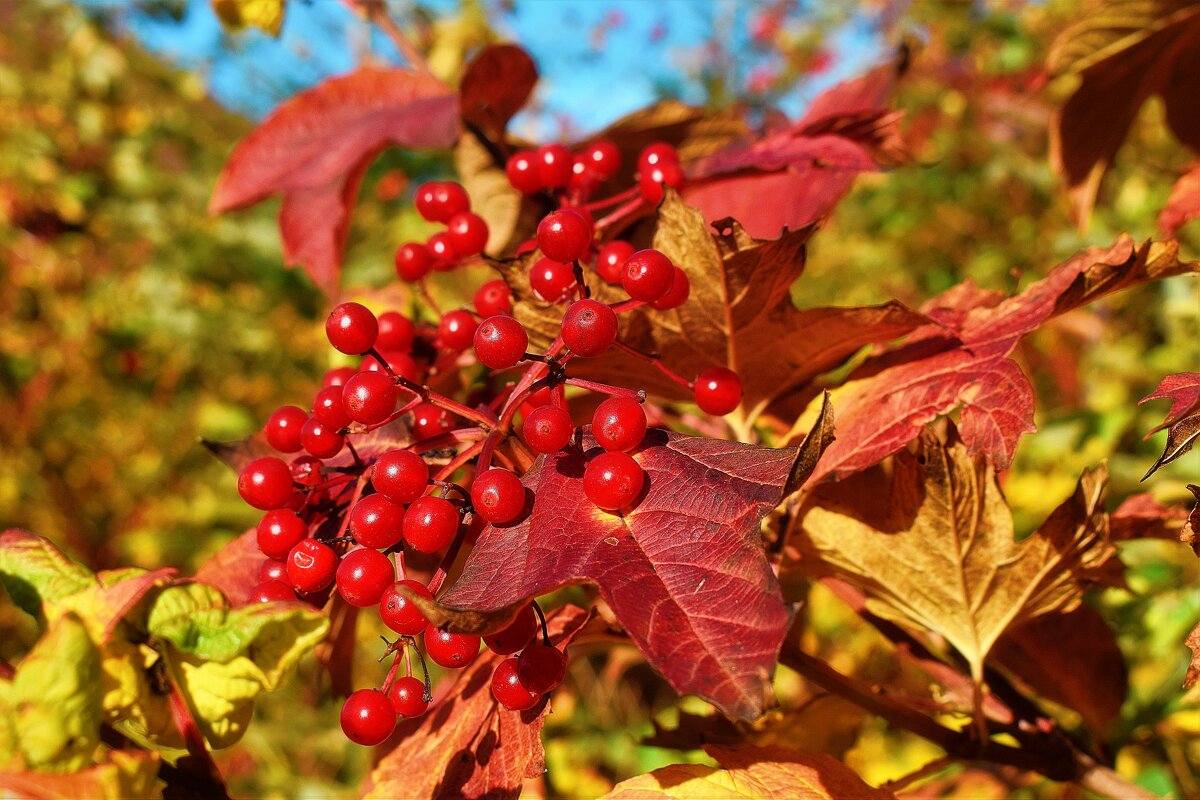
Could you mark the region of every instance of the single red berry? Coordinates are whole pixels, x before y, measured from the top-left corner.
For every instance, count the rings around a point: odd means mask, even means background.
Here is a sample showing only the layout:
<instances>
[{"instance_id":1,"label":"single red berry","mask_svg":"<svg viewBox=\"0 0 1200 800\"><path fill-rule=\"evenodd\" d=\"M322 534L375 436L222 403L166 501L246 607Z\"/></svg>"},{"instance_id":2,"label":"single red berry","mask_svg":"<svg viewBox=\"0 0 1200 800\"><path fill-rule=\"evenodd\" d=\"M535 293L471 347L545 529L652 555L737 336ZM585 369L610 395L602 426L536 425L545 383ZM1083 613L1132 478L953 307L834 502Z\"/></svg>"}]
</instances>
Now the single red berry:
<instances>
[{"instance_id":1,"label":"single red berry","mask_svg":"<svg viewBox=\"0 0 1200 800\"><path fill-rule=\"evenodd\" d=\"M537 230L537 243L544 255L554 260L566 263L586 257L591 243L592 227L583 215L572 209L559 209L546 215L539 224Z\"/></svg>"},{"instance_id":2,"label":"single red berry","mask_svg":"<svg viewBox=\"0 0 1200 800\"><path fill-rule=\"evenodd\" d=\"M459 519L457 508L451 503L443 498L432 496L422 496L413 501L405 514L403 522L403 538L413 549L423 553L435 553L451 543L458 529Z\"/></svg>"},{"instance_id":3,"label":"single red berry","mask_svg":"<svg viewBox=\"0 0 1200 800\"><path fill-rule=\"evenodd\" d=\"M336 583L338 591L346 602L354 607L363 608L379 604L384 593L395 582L395 566L390 558L376 550L367 548L360 548L351 551L344 556L336 571Z\"/></svg>"},{"instance_id":4,"label":"single red berry","mask_svg":"<svg viewBox=\"0 0 1200 800\"><path fill-rule=\"evenodd\" d=\"M412 502L422 495L428 485L429 477L428 465L422 457L408 450L398 449L385 452L377 460L372 469L371 482L377 492L397 504L406 505Z\"/></svg>"},{"instance_id":5,"label":"single red berry","mask_svg":"<svg viewBox=\"0 0 1200 800\"><path fill-rule=\"evenodd\" d=\"M616 339L618 327L616 314L608 305L591 299L584 299L573 302L563 316L561 331L563 341L570 350L577 355L585 357L594 357L606 352Z\"/></svg>"},{"instance_id":6,"label":"single red berry","mask_svg":"<svg viewBox=\"0 0 1200 800\"><path fill-rule=\"evenodd\" d=\"M334 579L338 561L337 557L333 550L322 542L310 538L302 541L294 547L287 559L288 582L298 591L306 594L319 591L327 587Z\"/></svg>"},{"instance_id":7,"label":"single red berry","mask_svg":"<svg viewBox=\"0 0 1200 800\"><path fill-rule=\"evenodd\" d=\"M675 278L675 267L667 257L657 250L645 249L634 253L628 257L622 269L621 280L622 285L631 298L649 303L659 299L671 289Z\"/></svg>"},{"instance_id":8,"label":"single red berry","mask_svg":"<svg viewBox=\"0 0 1200 800\"><path fill-rule=\"evenodd\" d=\"M491 684L491 688L493 696L499 704L512 711L520 711L528 709L536 704L539 696L531 691L522 684L518 676L518 659L511 657L504 660L498 665L493 673Z\"/></svg>"},{"instance_id":9,"label":"single red berry","mask_svg":"<svg viewBox=\"0 0 1200 800\"><path fill-rule=\"evenodd\" d=\"M375 746L385 741L394 731L397 721L397 716L387 696L377 689L361 689L352 693L346 700L341 711L340 721L343 732L347 738L357 744L365 746Z\"/></svg>"},{"instance_id":10,"label":"single red berry","mask_svg":"<svg viewBox=\"0 0 1200 800\"><path fill-rule=\"evenodd\" d=\"M741 381L736 372L725 368L715 367L704 371L695 379L693 392L696 402L704 412L716 416L723 416L737 408L741 401L742 395Z\"/></svg>"},{"instance_id":11,"label":"single red berry","mask_svg":"<svg viewBox=\"0 0 1200 800\"><path fill-rule=\"evenodd\" d=\"M495 279L486 282L480 286L474 295L473 302L476 312L482 317L486 318L500 314L511 314L512 309L511 298L511 293L506 283L500 279Z\"/></svg>"},{"instance_id":12,"label":"single red berry","mask_svg":"<svg viewBox=\"0 0 1200 800\"><path fill-rule=\"evenodd\" d=\"M349 511L349 529L357 542L366 547L383 550L394 546L401 540L405 515L405 509L379 493L361 498Z\"/></svg>"},{"instance_id":13,"label":"single red berry","mask_svg":"<svg viewBox=\"0 0 1200 800\"><path fill-rule=\"evenodd\" d=\"M393 373L414 382L419 382L419 371L415 360L406 353L398 351L384 351L380 354ZM360 371L387 373L378 359L372 354L363 359Z\"/></svg>"},{"instance_id":14,"label":"single red berry","mask_svg":"<svg viewBox=\"0 0 1200 800\"><path fill-rule=\"evenodd\" d=\"M587 162L586 157L582 154L577 154L573 157L571 178L567 188L575 194L588 194L596 184L600 182L600 178Z\"/></svg>"},{"instance_id":15,"label":"single red berry","mask_svg":"<svg viewBox=\"0 0 1200 800\"><path fill-rule=\"evenodd\" d=\"M601 247L596 262L596 270L605 281L611 284L621 284L622 269L626 261L635 251L634 245L622 240L615 240L607 243Z\"/></svg>"},{"instance_id":16,"label":"single red berry","mask_svg":"<svg viewBox=\"0 0 1200 800\"><path fill-rule=\"evenodd\" d=\"M238 489L243 500L253 507L262 510L267 510L283 508L291 501L293 494L293 482L289 466L282 460L275 457L262 457L252 461L243 468L239 476Z\"/></svg>"},{"instance_id":17,"label":"single red berry","mask_svg":"<svg viewBox=\"0 0 1200 800\"><path fill-rule=\"evenodd\" d=\"M407 718L421 717L428 710L428 703L425 699L425 685L418 679L411 676L403 676L395 680L388 692L388 698L394 711L402 717Z\"/></svg>"},{"instance_id":18,"label":"single red berry","mask_svg":"<svg viewBox=\"0 0 1200 800\"><path fill-rule=\"evenodd\" d=\"M370 371L361 371L348 381L343 388L342 400L346 412L352 420L367 425L375 425L383 422L395 410L397 391L392 379L382 372Z\"/></svg>"},{"instance_id":19,"label":"single red berry","mask_svg":"<svg viewBox=\"0 0 1200 800\"><path fill-rule=\"evenodd\" d=\"M476 475L471 487L472 504L479 515L492 524L503 525L516 519L525 508L525 490L519 478L511 471L499 468L490 468Z\"/></svg>"},{"instance_id":20,"label":"single red berry","mask_svg":"<svg viewBox=\"0 0 1200 800\"><path fill-rule=\"evenodd\" d=\"M529 691L539 694L543 694L552 690L560 684L565 676L567 657L563 652L554 647L541 642L535 642L524 649L518 659L517 672L518 679Z\"/></svg>"},{"instance_id":21,"label":"single red berry","mask_svg":"<svg viewBox=\"0 0 1200 800\"><path fill-rule=\"evenodd\" d=\"M478 655L480 644L480 637L471 635L452 633L438 629L430 628L425 631L424 638L427 654L436 664L449 669L459 669L468 666Z\"/></svg>"},{"instance_id":22,"label":"single red berry","mask_svg":"<svg viewBox=\"0 0 1200 800\"><path fill-rule=\"evenodd\" d=\"M489 231L487 224L483 218L471 212L461 212L450 219L447 224L447 233L458 257L463 258L482 253L488 241Z\"/></svg>"},{"instance_id":23,"label":"single red berry","mask_svg":"<svg viewBox=\"0 0 1200 800\"><path fill-rule=\"evenodd\" d=\"M286 571L286 561L281 559L267 558L261 564L257 576L260 583L271 581L279 581L289 586Z\"/></svg>"},{"instance_id":24,"label":"single red berry","mask_svg":"<svg viewBox=\"0 0 1200 800\"><path fill-rule=\"evenodd\" d=\"M690 294L690 282L685 272L677 266L674 266L674 276L671 287L664 295L650 304L655 310L669 310L683 305L687 300Z\"/></svg>"},{"instance_id":25,"label":"single red berry","mask_svg":"<svg viewBox=\"0 0 1200 800\"><path fill-rule=\"evenodd\" d=\"M323 426L336 432L348 426L352 421L343 404L344 384L325 387L318 392L314 400L312 412L312 418L316 420ZM354 373L351 378L358 374Z\"/></svg>"},{"instance_id":26,"label":"single red berry","mask_svg":"<svg viewBox=\"0 0 1200 800\"><path fill-rule=\"evenodd\" d=\"M454 246L453 241L448 232L443 231L431 235L426 241L426 248L431 258L432 269L439 271L446 271L454 268L458 261L458 256Z\"/></svg>"},{"instance_id":27,"label":"single red berry","mask_svg":"<svg viewBox=\"0 0 1200 800\"><path fill-rule=\"evenodd\" d=\"M532 409L525 418L522 428L522 435L526 442L537 453L552 453L562 449L569 442L574 430L574 424L569 413L562 409L552 405L545 405Z\"/></svg>"},{"instance_id":28,"label":"single red berry","mask_svg":"<svg viewBox=\"0 0 1200 800\"><path fill-rule=\"evenodd\" d=\"M398 587L403 586L407 587L420 596L431 599L432 595L426 586L414 580L403 580L395 583L385 590L380 601L380 617L384 624L392 630L403 635L415 636L425 631L429 623L418 607L400 592Z\"/></svg>"},{"instance_id":29,"label":"single red berry","mask_svg":"<svg viewBox=\"0 0 1200 800\"><path fill-rule=\"evenodd\" d=\"M661 201L664 194L664 184L678 190L683 184L685 177L681 167L677 164L668 162L639 173L639 186L644 199L650 203L657 203Z\"/></svg>"},{"instance_id":30,"label":"single red berry","mask_svg":"<svg viewBox=\"0 0 1200 800\"><path fill-rule=\"evenodd\" d=\"M308 536L308 526L295 512L285 509L277 509L267 512L258 524L256 531L256 539L259 550L271 559L284 559L297 544Z\"/></svg>"},{"instance_id":31,"label":"single red berry","mask_svg":"<svg viewBox=\"0 0 1200 800\"><path fill-rule=\"evenodd\" d=\"M510 655L523 649L534 639L538 630L538 621L532 605L525 605L514 619L512 623L502 630L483 637L485 645L493 652L502 655Z\"/></svg>"},{"instance_id":32,"label":"single red berry","mask_svg":"<svg viewBox=\"0 0 1200 800\"><path fill-rule=\"evenodd\" d=\"M457 182L426 182L418 187L415 198L415 205L419 214L428 221L446 223L455 215L470 210L470 200L464 188Z\"/></svg>"},{"instance_id":33,"label":"single red berry","mask_svg":"<svg viewBox=\"0 0 1200 800\"><path fill-rule=\"evenodd\" d=\"M592 434L598 444L606 450L623 452L631 450L642 442L647 429L647 419L641 404L629 397L618 396L609 398L601 402L594 413L592 424Z\"/></svg>"},{"instance_id":34,"label":"single red berry","mask_svg":"<svg viewBox=\"0 0 1200 800\"><path fill-rule=\"evenodd\" d=\"M669 163L678 165L679 159L675 147L665 142L655 142L644 148L640 153L637 164L638 172L645 172L654 167Z\"/></svg>"},{"instance_id":35,"label":"single red berry","mask_svg":"<svg viewBox=\"0 0 1200 800\"><path fill-rule=\"evenodd\" d=\"M540 146L535 153L535 159L541 184L548 188L561 188L567 186L570 181L573 158L569 150L563 145L555 143Z\"/></svg>"},{"instance_id":36,"label":"single red berry","mask_svg":"<svg viewBox=\"0 0 1200 800\"><path fill-rule=\"evenodd\" d=\"M325 481L322 469L322 461L309 455L303 455L293 459L289 467L294 482L305 487L312 487Z\"/></svg>"},{"instance_id":37,"label":"single red berry","mask_svg":"<svg viewBox=\"0 0 1200 800\"><path fill-rule=\"evenodd\" d=\"M512 155L507 162L505 171L510 184L516 189L524 194L533 194L545 188L541 178L539 169L533 151L523 150Z\"/></svg>"},{"instance_id":38,"label":"single red berry","mask_svg":"<svg viewBox=\"0 0 1200 800\"><path fill-rule=\"evenodd\" d=\"M468 310L454 310L444 315L439 323L438 330L438 339L441 346L446 349L456 351L464 350L471 345L478 324L475 318Z\"/></svg>"},{"instance_id":39,"label":"single red berry","mask_svg":"<svg viewBox=\"0 0 1200 800\"><path fill-rule=\"evenodd\" d=\"M547 258L539 258L530 269L530 285L539 297L547 302L555 303L569 296L573 291L576 284L574 273L571 265Z\"/></svg>"},{"instance_id":40,"label":"single red berry","mask_svg":"<svg viewBox=\"0 0 1200 800\"><path fill-rule=\"evenodd\" d=\"M619 171L621 163L620 153L615 144L608 140L597 140L586 147L583 153L585 161L601 182L610 179Z\"/></svg>"},{"instance_id":41,"label":"single red berry","mask_svg":"<svg viewBox=\"0 0 1200 800\"><path fill-rule=\"evenodd\" d=\"M414 339L415 329L413 322L402 314L395 311L387 311L378 316L378 323L379 331L375 347L381 351L394 351L407 352L411 347Z\"/></svg>"},{"instance_id":42,"label":"single red berry","mask_svg":"<svg viewBox=\"0 0 1200 800\"><path fill-rule=\"evenodd\" d=\"M338 433L338 429L328 426L321 422L314 416L308 420L302 428L302 442L306 451L317 458L326 459L336 456L343 448L345 441L343 436Z\"/></svg>"},{"instance_id":43,"label":"single red berry","mask_svg":"<svg viewBox=\"0 0 1200 800\"><path fill-rule=\"evenodd\" d=\"M489 368L498 370L513 366L520 361L528 346L528 336L524 327L511 316L497 315L485 319L474 331L474 348L478 360Z\"/></svg>"},{"instance_id":44,"label":"single red berry","mask_svg":"<svg viewBox=\"0 0 1200 800\"><path fill-rule=\"evenodd\" d=\"M289 453L299 452L302 448L302 444L300 440L300 431L308 416L301 408L290 405L279 407L271 416L264 427L264 433L268 443L272 448L280 452Z\"/></svg>"},{"instance_id":45,"label":"single red berry","mask_svg":"<svg viewBox=\"0 0 1200 800\"><path fill-rule=\"evenodd\" d=\"M413 408L413 433L418 441L426 439L452 430L456 423L456 417L448 411L430 403L422 403Z\"/></svg>"},{"instance_id":46,"label":"single red berry","mask_svg":"<svg viewBox=\"0 0 1200 800\"><path fill-rule=\"evenodd\" d=\"M604 510L615 511L627 507L639 496L644 484L645 474L641 467L631 456L623 452L605 452L596 456L586 465L583 481L585 494L594 505Z\"/></svg>"},{"instance_id":47,"label":"single red berry","mask_svg":"<svg viewBox=\"0 0 1200 800\"><path fill-rule=\"evenodd\" d=\"M295 592L289 585L277 580L265 580L254 586L250 593L249 603L289 602L297 599Z\"/></svg>"},{"instance_id":48,"label":"single red berry","mask_svg":"<svg viewBox=\"0 0 1200 800\"><path fill-rule=\"evenodd\" d=\"M327 370L323 376L322 385L325 388L332 386L341 386L357 371L352 367L344 366Z\"/></svg>"},{"instance_id":49,"label":"single red berry","mask_svg":"<svg viewBox=\"0 0 1200 800\"><path fill-rule=\"evenodd\" d=\"M415 282L426 276L432 268L432 257L424 244L416 242L408 242L398 248L395 255L395 270L398 277L407 282Z\"/></svg>"},{"instance_id":50,"label":"single red berry","mask_svg":"<svg viewBox=\"0 0 1200 800\"><path fill-rule=\"evenodd\" d=\"M326 332L331 345L340 352L351 355L363 354L375 344L378 334L378 321L370 310L358 303L348 302L339 305L333 309L326 322Z\"/></svg>"}]
</instances>

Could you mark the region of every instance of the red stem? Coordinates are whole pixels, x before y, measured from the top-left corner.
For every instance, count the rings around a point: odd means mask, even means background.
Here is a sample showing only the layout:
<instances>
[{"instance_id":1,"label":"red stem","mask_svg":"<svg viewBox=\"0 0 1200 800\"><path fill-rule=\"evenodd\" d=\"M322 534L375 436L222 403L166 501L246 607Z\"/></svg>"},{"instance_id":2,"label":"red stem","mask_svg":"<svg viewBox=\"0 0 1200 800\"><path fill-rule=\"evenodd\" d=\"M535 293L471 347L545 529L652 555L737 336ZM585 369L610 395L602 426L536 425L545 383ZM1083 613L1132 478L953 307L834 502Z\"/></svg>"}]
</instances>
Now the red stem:
<instances>
[{"instance_id":1,"label":"red stem","mask_svg":"<svg viewBox=\"0 0 1200 800\"><path fill-rule=\"evenodd\" d=\"M597 231L602 230L627 216L631 213L635 211L643 204L644 200L640 195L620 206L595 223L594 228Z\"/></svg>"},{"instance_id":2,"label":"red stem","mask_svg":"<svg viewBox=\"0 0 1200 800\"><path fill-rule=\"evenodd\" d=\"M643 353L619 341L615 341L613 346L617 349L636 358L652 365L670 379L682 386L690 391L694 388L694 382L685 379L672 371L660 362L659 358Z\"/></svg>"},{"instance_id":3,"label":"red stem","mask_svg":"<svg viewBox=\"0 0 1200 800\"><path fill-rule=\"evenodd\" d=\"M640 194L641 190L639 186L636 185L627 190L600 200L587 203L584 207L587 211L592 211L626 201Z\"/></svg>"},{"instance_id":4,"label":"red stem","mask_svg":"<svg viewBox=\"0 0 1200 800\"><path fill-rule=\"evenodd\" d=\"M645 401L646 395L645 390L637 390L576 378L567 378L564 384L611 396L629 397L641 403Z\"/></svg>"}]
</instances>

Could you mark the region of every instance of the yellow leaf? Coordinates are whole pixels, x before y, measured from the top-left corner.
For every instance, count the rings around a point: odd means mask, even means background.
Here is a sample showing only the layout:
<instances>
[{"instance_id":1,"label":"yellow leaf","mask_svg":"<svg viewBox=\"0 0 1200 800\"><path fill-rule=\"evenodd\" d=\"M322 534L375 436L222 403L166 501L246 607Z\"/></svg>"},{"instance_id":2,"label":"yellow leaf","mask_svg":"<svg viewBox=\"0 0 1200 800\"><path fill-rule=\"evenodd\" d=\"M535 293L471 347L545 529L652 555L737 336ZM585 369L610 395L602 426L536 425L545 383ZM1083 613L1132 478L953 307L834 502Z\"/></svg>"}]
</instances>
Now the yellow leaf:
<instances>
[{"instance_id":1,"label":"yellow leaf","mask_svg":"<svg viewBox=\"0 0 1200 800\"><path fill-rule=\"evenodd\" d=\"M97 575L98 583L82 590L55 600L48 599L42 604L47 620L51 622L67 613L74 613L84 622L93 641L102 646L112 635L117 625L138 603L151 590L170 581L175 573L174 569L161 569L150 572L140 569L124 569Z\"/></svg>"},{"instance_id":2,"label":"yellow leaf","mask_svg":"<svg viewBox=\"0 0 1200 800\"><path fill-rule=\"evenodd\" d=\"M45 538L19 530L8 530L0 534L0 581L16 605L33 616L41 618L43 602L56 600L95 585L96 581L90 570L69 560Z\"/></svg>"},{"instance_id":3,"label":"yellow leaf","mask_svg":"<svg viewBox=\"0 0 1200 800\"><path fill-rule=\"evenodd\" d=\"M283 22L285 7L285 0L212 0L213 10L226 28L233 31L241 30L249 26L256 27L273 36L278 36Z\"/></svg>"},{"instance_id":4,"label":"yellow leaf","mask_svg":"<svg viewBox=\"0 0 1200 800\"><path fill-rule=\"evenodd\" d=\"M148 798L161 796L157 777L159 758L157 754L140 751L113 750L106 752L103 763L72 773L59 775L31 772L0 772L0 790L22 797L53 798Z\"/></svg>"},{"instance_id":5,"label":"yellow leaf","mask_svg":"<svg viewBox=\"0 0 1200 800\"><path fill-rule=\"evenodd\" d=\"M112 724L124 723L139 735L166 746L182 746L182 741L171 720L169 705L166 696L153 689L148 678L150 670L159 660L159 654L145 644L135 644L123 639L113 639L106 644L103 651L102 670L102 704L106 720Z\"/></svg>"}]
</instances>

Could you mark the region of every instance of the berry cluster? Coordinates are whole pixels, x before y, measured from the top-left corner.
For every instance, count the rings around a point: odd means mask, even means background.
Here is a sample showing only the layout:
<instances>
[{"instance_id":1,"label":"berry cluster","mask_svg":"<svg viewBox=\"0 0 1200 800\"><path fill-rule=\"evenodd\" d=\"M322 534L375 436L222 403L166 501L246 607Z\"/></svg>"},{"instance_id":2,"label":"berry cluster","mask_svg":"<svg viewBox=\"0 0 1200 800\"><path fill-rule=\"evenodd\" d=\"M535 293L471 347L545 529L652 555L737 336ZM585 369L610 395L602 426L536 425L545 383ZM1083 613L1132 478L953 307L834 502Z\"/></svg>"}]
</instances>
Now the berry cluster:
<instances>
[{"instance_id":1,"label":"berry cluster","mask_svg":"<svg viewBox=\"0 0 1200 800\"><path fill-rule=\"evenodd\" d=\"M617 341L618 315L636 308L670 310L689 299L688 275L661 252L601 237L617 218L661 197L664 185L678 185L683 176L673 147L660 143L646 147L638 161L638 187L606 200L588 204L589 192L618 173L621 156L612 144L599 141L574 155L560 144L515 154L508 162L508 178L519 191L543 194L554 203L523 250L535 251L529 280L542 301L562 308L559 336L539 352L530 352L530 336L514 315L508 286L498 279L482 284L474 294L474 308L438 313L437 325L346 301L333 309L325 325L331 347L359 363L328 371L308 411L294 405L276 409L263 428L266 441L278 454L254 459L240 471L238 489L245 502L265 512L256 530L257 545L265 557L252 598L259 602L304 600L320 605L335 591L347 605L376 609L383 624L398 636L387 647L393 663L383 685L351 693L342 711L343 732L356 743L374 745L389 737L399 718L422 716L432 699L426 657L445 669L465 668L480 654L481 638L431 626L413 597L435 598L466 544L484 525L514 525L528 515L534 498L518 476L539 455L570 451L586 460L581 490L597 508L616 513L638 504L647 478L635 455L648 430L643 392L570 377L570 361L614 352L647 361L691 391L701 410L719 416L733 411L741 401L740 380L731 370L714 367L688 382L654 359ZM498 703L514 711L529 708L562 681L568 659L550 640L541 608L531 601L506 628L481 640L491 652L503 657L493 671L492 692ZM435 182L419 187L415 204L424 218L447 225L424 244L407 243L396 253L397 272L408 281L422 281L429 269L447 269L481 253L488 235L486 223L471 212L468 195L457 183ZM598 447L586 452L566 395L567 386L607 396L591 417L591 435ZM413 443L387 450L360 438L403 417L410 422ZM482 367L460 400L434 390L448 374L471 367L468 349ZM584 269L623 289L629 299L610 304L591 298ZM432 574L406 564L440 556ZM590 212L615 203L625 204L597 222Z\"/></svg>"}]
</instances>

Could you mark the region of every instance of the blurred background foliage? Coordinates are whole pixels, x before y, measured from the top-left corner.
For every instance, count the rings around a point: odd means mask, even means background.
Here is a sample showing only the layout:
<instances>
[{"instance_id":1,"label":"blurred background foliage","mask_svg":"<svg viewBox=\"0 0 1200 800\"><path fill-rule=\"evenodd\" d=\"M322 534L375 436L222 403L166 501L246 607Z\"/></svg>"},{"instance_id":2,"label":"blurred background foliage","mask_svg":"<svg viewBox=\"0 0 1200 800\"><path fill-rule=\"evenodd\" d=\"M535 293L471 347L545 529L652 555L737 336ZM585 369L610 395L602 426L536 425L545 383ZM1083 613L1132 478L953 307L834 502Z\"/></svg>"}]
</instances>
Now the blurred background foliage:
<instances>
[{"instance_id":1,"label":"blurred background foliage","mask_svg":"<svg viewBox=\"0 0 1200 800\"><path fill-rule=\"evenodd\" d=\"M252 123L209 100L201 77L163 63L112 25L111 8L0 0L0 523L45 534L91 567L174 565L187 572L256 518L235 493L233 475L198 447L198 438L231 439L251 433L274 407L305 397L330 365L319 324L327 304L302 274L282 267L272 204L214 219L203 212L223 159ZM964 279L1013 292L1086 244L1108 244L1121 230L1146 239L1188 153L1167 133L1157 101L1147 104L1103 186L1090 226L1078 229L1047 157L1050 115L1073 87L1039 79L1046 47L1080 7L1056 0L1048 3L916 3L899 15L891 4L866 2L857 10L877 27L847 40L843 32L857 17L842 4L749 3L724 5L757 61L748 68L734 36L686 52L678 65L685 85L658 81L660 94L700 92L711 106L769 107L797 81L867 56L880 60L903 41L911 66L899 89L912 163L862 179L816 239L794 298L803 305L868 303L897 297L913 304ZM1200 360L1200 298L1195 281L1177 280L1122 294L1057 321L1029 339L1019 355L1039 388L1038 434L1025 438L1004 486L1022 531L1029 531L1066 495L1083 468L1107 457L1112 472L1110 507L1134 492L1163 439L1141 439L1164 416L1166 403L1136 404L1164 374L1195 369ZM1188 549L1168 541L1140 541L1123 546L1130 590L1108 590L1092 599L1115 629L1130 667L1130 693L1112 739L1121 770L1160 795L1200 794L1200 705L1179 695L1187 653L1180 642L1200 614L1200 572ZM546 727L548 775L529 791L587 798L634 774L699 755L641 745L653 724L677 719L673 694L630 649L577 657ZM235 793L283 797L354 796L371 754L344 741L323 676L310 660L290 687L260 702L257 721L242 744L219 756ZM873 783L901 775L936 757L930 747L811 691L784 669L776 682L782 702L803 712L763 722L760 737L838 754ZM425 232L409 205L412 184L449 168L443 157L389 152L372 165L353 224L344 285L380 287L389 281L394 244ZM897 665L885 641L819 588L810 600L808 646L842 669L871 679L922 682ZM484 6L468 2L435 18L425 11L414 16L440 70L452 74L468 49L494 36ZM1066 797L1060 788L970 766L918 795ZM1181 503L1200 472L1199 451L1158 472L1148 485L1160 500ZM600 48L637 48L615 29L592 30ZM1181 230L1185 257L1200 257L1200 222ZM573 122L541 119L532 127L569 132ZM359 675L380 671L363 647ZM160 24L171 24L171 3L156 3ZM707 714L705 704L685 699L683 711ZM838 51L822 45L835 30L843 38ZM0 632L10 635L17 623L0 614ZM379 633L366 623L363 641Z\"/></svg>"}]
</instances>

